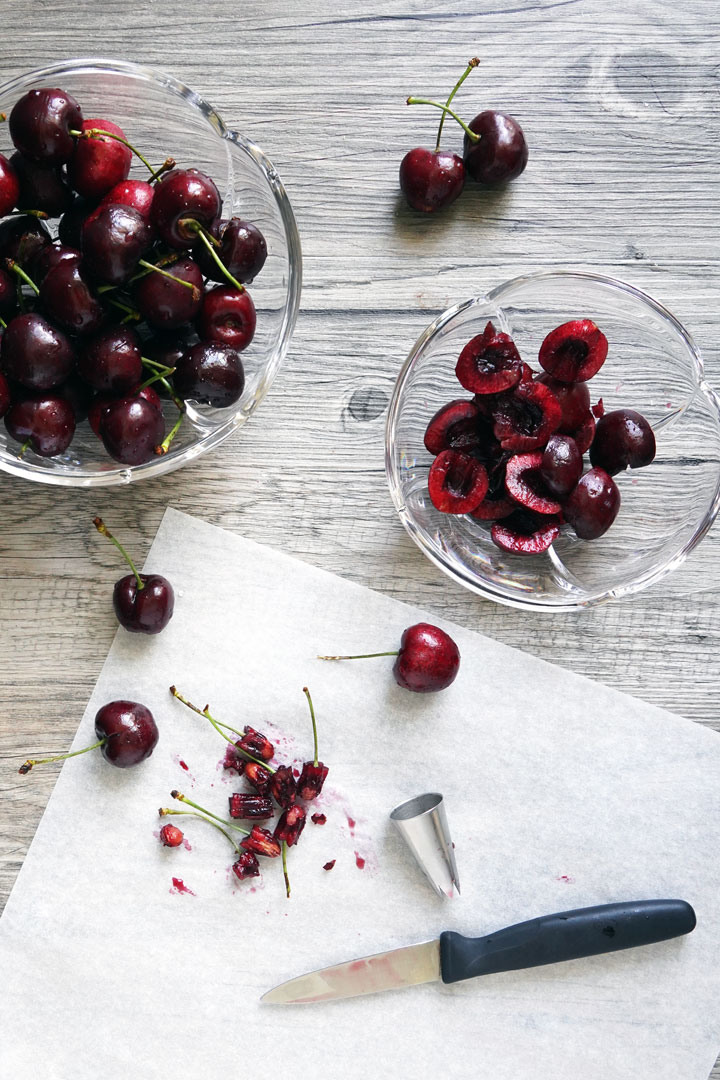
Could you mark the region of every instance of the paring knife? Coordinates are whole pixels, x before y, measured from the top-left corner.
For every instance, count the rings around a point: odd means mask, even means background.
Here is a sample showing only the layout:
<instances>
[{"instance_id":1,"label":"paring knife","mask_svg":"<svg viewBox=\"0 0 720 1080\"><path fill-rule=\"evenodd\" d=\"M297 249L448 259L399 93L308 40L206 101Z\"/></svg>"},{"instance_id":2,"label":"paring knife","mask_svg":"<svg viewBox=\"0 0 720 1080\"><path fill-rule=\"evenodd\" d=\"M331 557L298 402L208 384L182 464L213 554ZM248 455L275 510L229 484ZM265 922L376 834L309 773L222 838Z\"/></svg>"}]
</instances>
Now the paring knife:
<instances>
[{"instance_id":1,"label":"paring knife","mask_svg":"<svg viewBox=\"0 0 720 1080\"><path fill-rule=\"evenodd\" d=\"M273 1004L300 1004L352 997L438 980L448 984L482 975L527 968L596 955L654 943L692 932L696 924L695 912L687 902L675 899L616 903L567 911L519 923L484 937L471 939L454 932L443 932L438 939L369 956L315 971L284 983L265 994L261 1000Z\"/></svg>"}]
</instances>

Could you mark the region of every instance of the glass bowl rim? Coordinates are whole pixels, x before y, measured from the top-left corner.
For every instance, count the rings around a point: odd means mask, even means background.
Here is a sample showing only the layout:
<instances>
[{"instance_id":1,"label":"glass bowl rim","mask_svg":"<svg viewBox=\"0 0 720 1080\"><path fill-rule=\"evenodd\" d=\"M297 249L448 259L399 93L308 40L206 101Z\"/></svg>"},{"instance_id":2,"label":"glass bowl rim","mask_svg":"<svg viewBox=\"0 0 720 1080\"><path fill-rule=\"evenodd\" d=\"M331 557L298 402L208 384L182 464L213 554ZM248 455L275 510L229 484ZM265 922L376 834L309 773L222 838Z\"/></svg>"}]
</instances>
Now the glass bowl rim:
<instances>
[{"instance_id":1,"label":"glass bowl rim","mask_svg":"<svg viewBox=\"0 0 720 1080\"><path fill-rule=\"evenodd\" d=\"M502 300L514 290L530 283L573 279L625 293L649 307L670 323L687 348L696 388L691 400L700 395L705 397L720 428L720 397L705 380L703 358L690 333L669 310L642 290L613 277L588 271L559 270L542 270L509 279L483 295L476 295L445 310L422 331L409 352L397 377L388 410L385 428L385 471L392 501L406 531L427 558L449 577L480 596L517 609L552 612L568 612L581 610L636 593L659 581L683 563L711 527L720 511L720 469L711 503L689 539L659 565L650 568L625 585L597 590L581 600L532 598L525 594L520 596L445 558L441 550L428 540L417 526L405 506L396 458L396 430L405 388L416 363L436 336L455 319L474 307L491 304L502 307Z\"/></svg>"},{"instance_id":2,"label":"glass bowl rim","mask_svg":"<svg viewBox=\"0 0 720 1080\"><path fill-rule=\"evenodd\" d=\"M28 71L0 83L0 97L10 94L31 81L46 81L65 74L117 74L152 83L189 102L200 112L218 137L236 144L253 158L274 197L282 222L288 251L288 286L278 344L263 370L250 413L244 417L237 411L223 423L186 447L175 457L160 456L141 465L127 466L117 463L105 471L83 476L49 470L17 458L17 462L0 459L0 471L29 480L64 487L100 487L121 485L174 471L218 446L246 422L265 397L287 353L298 313L302 283L302 253L295 216L283 184L273 164L258 145L239 132L228 128L217 111L203 98L175 77L154 67L120 59L84 56L57 61L46 66Z\"/></svg>"}]
</instances>

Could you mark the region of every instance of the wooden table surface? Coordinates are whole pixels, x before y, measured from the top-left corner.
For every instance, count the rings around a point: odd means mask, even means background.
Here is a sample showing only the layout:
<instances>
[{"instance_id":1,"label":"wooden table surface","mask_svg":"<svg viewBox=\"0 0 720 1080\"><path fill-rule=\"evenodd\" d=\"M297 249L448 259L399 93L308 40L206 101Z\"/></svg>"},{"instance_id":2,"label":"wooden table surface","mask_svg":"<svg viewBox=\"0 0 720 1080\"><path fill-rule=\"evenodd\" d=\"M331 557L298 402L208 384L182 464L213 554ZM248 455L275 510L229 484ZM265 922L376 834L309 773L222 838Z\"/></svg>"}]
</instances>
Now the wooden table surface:
<instances>
[{"instance_id":1,"label":"wooden table surface","mask_svg":"<svg viewBox=\"0 0 720 1080\"><path fill-rule=\"evenodd\" d=\"M428 563L407 537L391 505L384 476L383 437L386 406L398 369L419 332L444 308L525 271L547 268L587 269L612 274L652 293L691 330L704 354L710 383L720 387L720 146L719 10L700 0L518 0L499 5L488 0L371 0L355 5L318 0L154 2L4 0L0 45L0 79L73 55L101 55L148 63L176 75L215 105L230 127L242 129L272 157L293 203L304 248L304 293L290 353L268 397L246 428L213 454L178 472L127 489L63 490L0 475L0 904L6 899L52 789L57 771L50 767L22 780L15 768L30 751L62 752L72 737L116 630L108 596L119 571L115 553L92 529L91 518L99 512L142 559L168 504L468 626L719 730L720 531L715 527L681 570L634 598L580 614L528 614L492 604L461 590ZM483 61L457 100L467 118L483 108L497 107L520 119L531 147L527 172L501 196L470 189L444 216L424 217L407 210L399 196L396 173L403 154L414 145L433 145L435 114L403 104L410 93L444 97L472 54ZM459 144L459 130L447 125L446 145Z\"/></svg>"}]
</instances>

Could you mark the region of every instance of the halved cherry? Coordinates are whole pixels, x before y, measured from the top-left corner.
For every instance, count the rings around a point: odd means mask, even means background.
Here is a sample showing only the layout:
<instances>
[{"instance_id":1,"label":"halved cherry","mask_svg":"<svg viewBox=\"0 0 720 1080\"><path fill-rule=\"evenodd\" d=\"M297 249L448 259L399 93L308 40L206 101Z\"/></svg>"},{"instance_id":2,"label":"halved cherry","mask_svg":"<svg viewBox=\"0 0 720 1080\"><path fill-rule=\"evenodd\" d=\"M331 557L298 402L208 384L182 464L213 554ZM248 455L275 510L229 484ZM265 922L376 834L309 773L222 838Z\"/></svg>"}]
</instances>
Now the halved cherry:
<instances>
[{"instance_id":1,"label":"halved cherry","mask_svg":"<svg viewBox=\"0 0 720 1080\"><path fill-rule=\"evenodd\" d=\"M489 484L487 471L484 465L472 457L455 450L446 450L437 456L430 469L428 480L429 495L435 508L442 512L456 514L468 514L484 500Z\"/></svg>"},{"instance_id":2,"label":"halved cherry","mask_svg":"<svg viewBox=\"0 0 720 1080\"><path fill-rule=\"evenodd\" d=\"M550 435L556 431L561 420L562 412L559 402L550 389L540 382L526 382L519 385L499 399L493 414L495 435L499 440L503 449L522 453L538 449L545 445Z\"/></svg>"},{"instance_id":3,"label":"halved cherry","mask_svg":"<svg viewBox=\"0 0 720 1080\"><path fill-rule=\"evenodd\" d=\"M456 399L441 407L434 415L430 421L426 430L424 441L426 449L435 456L453 445L453 435L457 435L467 427L468 423L472 424L478 418L478 408L473 402L465 399Z\"/></svg>"},{"instance_id":4,"label":"halved cherry","mask_svg":"<svg viewBox=\"0 0 720 1080\"><path fill-rule=\"evenodd\" d=\"M593 441L596 429L596 422L592 412L588 410L581 425L574 431L570 433L582 456L588 450Z\"/></svg>"},{"instance_id":5,"label":"halved cherry","mask_svg":"<svg viewBox=\"0 0 720 1080\"><path fill-rule=\"evenodd\" d=\"M553 515L560 513L561 505L547 493L540 471L543 460L543 451L515 455L507 462L505 483L508 494L519 504L540 514Z\"/></svg>"},{"instance_id":6,"label":"halved cherry","mask_svg":"<svg viewBox=\"0 0 720 1080\"><path fill-rule=\"evenodd\" d=\"M582 425L590 408L590 390L585 382L563 383L544 372L537 376L537 381L547 386L554 394L561 406L562 416L558 431L563 434L570 434Z\"/></svg>"},{"instance_id":7,"label":"halved cherry","mask_svg":"<svg viewBox=\"0 0 720 1080\"><path fill-rule=\"evenodd\" d=\"M547 550L559 535L560 527L558 520L537 515L527 510L516 510L511 516L493 525L491 531L491 537L496 546L509 553L525 555L539 554Z\"/></svg>"},{"instance_id":8,"label":"halved cherry","mask_svg":"<svg viewBox=\"0 0 720 1080\"><path fill-rule=\"evenodd\" d=\"M608 345L607 339L592 320L582 319L564 323L546 336L539 350L539 361L544 370L559 381L568 383L588 380L598 372L607 357Z\"/></svg>"},{"instance_id":9,"label":"halved cherry","mask_svg":"<svg viewBox=\"0 0 720 1080\"><path fill-rule=\"evenodd\" d=\"M471 516L477 520L486 521L492 521L502 519L518 508L516 502L508 496L505 486L506 462L507 455L502 455L492 465L488 464L489 487L483 502L471 512Z\"/></svg>"},{"instance_id":10,"label":"halved cherry","mask_svg":"<svg viewBox=\"0 0 720 1080\"><path fill-rule=\"evenodd\" d=\"M524 366L517 349L510 336L496 331L492 322L488 322L483 333L472 338L463 349L456 366L456 376L465 389L478 394L491 394L508 390L520 382Z\"/></svg>"}]
</instances>

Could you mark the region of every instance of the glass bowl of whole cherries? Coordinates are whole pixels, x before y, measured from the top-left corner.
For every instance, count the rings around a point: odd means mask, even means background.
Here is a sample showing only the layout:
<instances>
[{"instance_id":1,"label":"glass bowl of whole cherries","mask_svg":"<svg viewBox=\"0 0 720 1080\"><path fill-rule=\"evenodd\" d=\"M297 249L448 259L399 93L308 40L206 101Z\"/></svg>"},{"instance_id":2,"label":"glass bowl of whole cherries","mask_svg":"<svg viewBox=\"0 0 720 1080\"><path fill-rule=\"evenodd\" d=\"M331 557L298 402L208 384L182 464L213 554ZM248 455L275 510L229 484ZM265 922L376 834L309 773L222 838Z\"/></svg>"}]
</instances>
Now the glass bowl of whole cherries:
<instances>
[{"instance_id":1,"label":"glass bowl of whole cherries","mask_svg":"<svg viewBox=\"0 0 720 1080\"><path fill-rule=\"evenodd\" d=\"M0 93L0 237L0 468L17 475L54 484L87 486L117 484L170 471L221 443L250 417L267 392L287 350L297 314L301 283L300 245L292 209L274 167L257 146L237 132L228 130L214 109L172 77L137 65L113 60L78 59L37 70L3 84Z\"/></svg>"},{"instance_id":2,"label":"glass bowl of whole cherries","mask_svg":"<svg viewBox=\"0 0 720 1080\"><path fill-rule=\"evenodd\" d=\"M572 610L638 592L680 565L713 523L720 507L720 400L705 381L701 356L689 334L670 312L644 293L619 281L590 273L552 272L519 277L445 312L420 335L398 377L386 425L386 466L391 495L405 528L427 557L455 580L479 594L512 606L552 611Z\"/></svg>"}]
</instances>

